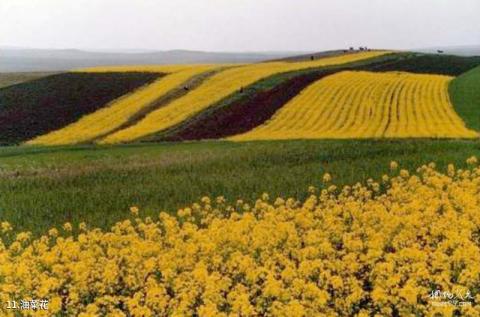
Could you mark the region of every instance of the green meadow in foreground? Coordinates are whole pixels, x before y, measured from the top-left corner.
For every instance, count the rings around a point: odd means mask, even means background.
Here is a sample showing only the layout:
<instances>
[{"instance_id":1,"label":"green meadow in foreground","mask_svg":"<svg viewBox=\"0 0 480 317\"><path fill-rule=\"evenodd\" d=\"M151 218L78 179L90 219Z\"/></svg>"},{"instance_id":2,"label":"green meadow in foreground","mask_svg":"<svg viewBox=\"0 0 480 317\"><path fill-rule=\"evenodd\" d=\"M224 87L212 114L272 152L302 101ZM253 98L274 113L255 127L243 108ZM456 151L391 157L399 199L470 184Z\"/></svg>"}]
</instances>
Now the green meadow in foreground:
<instances>
[{"instance_id":1,"label":"green meadow in foreground","mask_svg":"<svg viewBox=\"0 0 480 317\"><path fill-rule=\"evenodd\" d=\"M37 234L44 233L47 228L69 221L75 224L84 221L93 226L107 228L117 221L126 217L130 206L135 205L139 207L143 215L156 215L161 211L174 212L206 195L215 196L223 195L231 202L240 198L252 202L264 192L270 193L271 197L282 196L305 197L309 185L322 186L321 177L326 172L331 173L336 185L351 184L371 178L379 179L388 170L389 162L395 160L400 163L400 167L412 170L423 164L434 161L443 169L450 162L462 167L469 156L474 155L480 156L480 142L454 140L313 141L291 141L234 143L217 141L168 144L143 144L116 146L36 147L10 147L0 148L0 219L10 221L17 230L29 230Z\"/></svg>"}]
</instances>

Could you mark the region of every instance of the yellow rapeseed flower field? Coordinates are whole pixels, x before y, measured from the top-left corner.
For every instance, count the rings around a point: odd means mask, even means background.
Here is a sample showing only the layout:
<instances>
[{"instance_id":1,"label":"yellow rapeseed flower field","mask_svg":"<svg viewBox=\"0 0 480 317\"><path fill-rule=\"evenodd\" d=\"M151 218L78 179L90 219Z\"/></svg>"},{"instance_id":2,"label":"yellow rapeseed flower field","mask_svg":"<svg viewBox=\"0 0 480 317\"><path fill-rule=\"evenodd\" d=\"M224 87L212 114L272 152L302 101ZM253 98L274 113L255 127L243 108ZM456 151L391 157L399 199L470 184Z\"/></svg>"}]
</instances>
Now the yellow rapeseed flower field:
<instances>
[{"instance_id":1,"label":"yellow rapeseed flower field","mask_svg":"<svg viewBox=\"0 0 480 317\"><path fill-rule=\"evenodd\" d=\"M118 143L131 141L169 128L177 124L212 105L243 87L245 87L261 79L278 73L324 66L342 64L383 55L389 52L385 51L372 51L319 59L314 61L300 62L274 62L254 64L228 69L213 76L187 95L172 102L168 105L152 112L135 125L106 136L100 143Z\"/></svg>"},{"instance_id":2,"label":"yellow rapeseed flower field","mask_svg":"<svg viewBox=\"0 0 480 317\"><path fill-rule=\"evenodd\" d=\"M0 312L2 316L15 316L15 311L6 309L9 300L38 298L49 300L49 311L24 311L26 316L196 316L204 317L251 316L277 316L292 317L315 316L434 316L451 316L455 308L463 316L480 316L480 216L480 171L476 157L467 160L471 167L461 170L449 165L446 172L437 171L433 163L420 167L415 174L401 168L397 162L390 164L391 171L378 182L370 179L366 183L338 188L331 184L336 175L325 175L326 189L309 188L310 196L302 203L292 198L271 200L266 193L252 206L240 201L230 206L223 197L212 199L205 197L200 202L178 211L177 217L161 212L158 219L138 218L139 207L131 207L132 219L117 223L108 233L80 223L78 235L72 234L73 226L67 223L61 228L53 228L45 235L33 241L29 233L15 233L9 223L0 223ZM441 304L451 299L438 296L446 291L467 304L456 306Z\"/></svg>"},{"instance_id":3,"label":"yellow rapeseed flower field","mask_svg":"<svg viewBox=\"0 0 480 317\"><path fill-rule=\"evenodd\" d=\"M309 138L403 138L422 137L445 138L474 138L479 134L467 128L462 120L456 113L448 95L448 84L452 78L447 76L415 74L397 72L379 73L346 71L330 76L320 80L308 87L283 107L266 123L248 132L229 138L233 140L286 139Z\"/></svg>"},{"instance_id":4,"label":"yellow rapeseed flower field","mask_svg":"<svg viewBox=\"0 0 480 317\"><path fill-rule=\"evenodd\" d=\"M122 66L98 67L82 69L77 71L96 72L127 72L132 71L170 73L150 84L140 88L133 92L113 101L108 105L88 115L84 116L79 120L63 128L35 138L26 144L58 145L79 143L85 142L106 134L118 128L141 110L154 102L169 92L194 76L221 66L221 65L168 65L164 66Z\"/></svg>"}]
</instances>

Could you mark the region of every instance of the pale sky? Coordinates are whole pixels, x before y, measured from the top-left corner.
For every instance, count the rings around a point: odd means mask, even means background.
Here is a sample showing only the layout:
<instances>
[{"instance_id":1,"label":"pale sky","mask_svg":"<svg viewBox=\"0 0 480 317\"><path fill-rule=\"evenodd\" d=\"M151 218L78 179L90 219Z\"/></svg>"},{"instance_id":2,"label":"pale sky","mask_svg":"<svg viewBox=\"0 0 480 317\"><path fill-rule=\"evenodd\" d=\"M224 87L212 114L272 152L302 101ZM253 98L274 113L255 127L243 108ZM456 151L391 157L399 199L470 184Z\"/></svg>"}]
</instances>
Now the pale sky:
<instances>
[{"instance_id":1,"label":"pale sky","mask_svg":"<svg viewBox=\"0 0 480 317\"><path fill-rule=\"evenodd\" d=\"M189 49L215 51L299 51L321 50L363 45L373 48L384 48L401 49L457 45L480 45L480 0L167 0L0 0L0 45L39 48L118 49Z\"/></svg>"}]
</instances>

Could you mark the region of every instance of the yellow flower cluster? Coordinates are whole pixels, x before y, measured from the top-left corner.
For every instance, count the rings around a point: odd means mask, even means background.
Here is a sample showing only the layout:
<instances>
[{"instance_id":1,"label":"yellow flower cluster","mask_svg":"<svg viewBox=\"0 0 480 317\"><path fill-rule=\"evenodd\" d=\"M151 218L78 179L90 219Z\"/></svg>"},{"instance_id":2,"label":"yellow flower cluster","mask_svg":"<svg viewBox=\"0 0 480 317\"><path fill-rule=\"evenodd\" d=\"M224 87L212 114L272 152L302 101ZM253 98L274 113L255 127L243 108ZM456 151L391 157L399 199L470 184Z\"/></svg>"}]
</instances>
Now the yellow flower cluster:
<instances>
[{"instance_id":1,"label":"yellow flower cluster","mask_svg":"<svg viewBox=\"0 0 480 317\"><path fill-rule=\"evenodd\" d=\"M283 107L265 124L253 130L230 138L235 140L318 138L409 138L413 137L458 138L474 138L480 136L477 132L467 129L463 121L456 113L448 95L448 87L451 77L438 75L426 75L395 72L385 73L355 72L349 71L330 76L320 80L308 87Z\"/></svg>"},{"instance_id":2,"label":"yellow flower cluster","mask_svg":"<svg viewBox=\"0 0 480 317\"><path fill-rule=\"evenodd\" d=\"M112 134L100 141L100 143L118 143L131 141L169 128L177 124L212 105L243 87L250 85L259 80L278 73L324 66L342 64L380 56L390 52L384 51L373 51L368 52L349 54L304 62L273 62L253 64L227 69L213 76L207 80L200 86L185 96L173 101L168 105L152 112L135 125Z\"/></svg>"},{"instance_id":3,"label":"yellow flower cluster","mask_svg":"<svg viewBox=\"0 0 480 317\"><path fill-rule=\"evenodd\" d=\"M449 317L456 308L464 316L480 316L480 169L475 158L469 158L470 168L461 170L449 167L447 173L438 172L433 164L421 167L413 174L392 163L392 171L379 182L369 179L366 184L324 189L309 188L310 195L303 203L292 198L271 200L265 193L252 207L242 201L229 205L223 197L212 199L205 197L200 202L178 211L178 217L162 213L154 220L137 218L139 207L131 207L132 219L118 223L108 232L88 228L81 223L79 235L73 236L69 224L35 240L25 233L15 235L8 223L1 223L3 242L0 246L0 302L21 298L49 298L49 312L29 312L36 316L69 315L94 316L303 316L433 316L437 312ZM429 294L438 290L470 294L466 301L471 304L457 307L433 305ZM1 316L14 316L13 312L1 306ZM325 181L331 181L332 176L326 174Z\"/></svg>"},{"instance_id":4,"label":"yellow flower cluster","mask_svg":"<svg viewBox=\"0 0 480 317\"><path fill-rule=\"evenodd\" d=\"M35 138L27 142L27 144L58 145L79 143L89 141L109 133L120 127L127 122L136 114L156 101L191 78L205 72L221 66L207 65L186 66L176 65L165 65L167 66L146 67L99 67L82 70L90 72L107 72L130 71L157 72L163 72L169 74L151 83L113 101L109 104L91 114L84 116L77 121L65 127Z\"/></svg>"}]
</instances>

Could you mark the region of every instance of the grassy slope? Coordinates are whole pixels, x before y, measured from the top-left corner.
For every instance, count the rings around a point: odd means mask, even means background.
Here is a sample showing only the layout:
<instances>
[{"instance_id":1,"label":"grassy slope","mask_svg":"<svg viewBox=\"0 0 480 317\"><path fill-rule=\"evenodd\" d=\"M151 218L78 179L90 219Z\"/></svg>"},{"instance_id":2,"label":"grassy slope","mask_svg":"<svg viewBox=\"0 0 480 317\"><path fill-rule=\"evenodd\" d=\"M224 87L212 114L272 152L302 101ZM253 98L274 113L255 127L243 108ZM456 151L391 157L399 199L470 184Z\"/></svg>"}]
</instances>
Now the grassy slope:
<instances>
[{"instance_id":1,"label":"grassy slope","mask_svg":"<svg viewBox=\"0 0 480 317\"><path fill-rule=\"evenodd\" d=\"M82 116L98 109L113 100L141 86L149 83L158 78L162 74L146 73L65 73L46 77L0 89L0 144L18 143L59 128L75 121Z\"/></svg>"},{"instance_id":2,"label":"grassy slope","mask_svg":"<svg viewBox=\"0 0 480 317\"><path fill-rule=\"evenodd\" d=\"M338 184L350 184L372 177L378 178L386 171L391 160L398 160L402 167L413 169L424 163L436 160L443 168L449 161L461 166L469 155L480 155L480 143L472 141L457 141L407 140L402 141L296 141L240 143L220 142L201 142L173 144L130 145L110 147L98 147L90 146L39 148L8 147L0 149L0 208L1 220L8 220L14 223L17 229L27 229L39 233L52 226L68 221L75 223L83 221L105 228L127 215L129 206L136 204L147 214L155 215L162 210L173 211L206 195L225 195L230 201L240 198L252 201L265 191L275 195L303 197L309 185L321 186L321 177L325 171L331 172Z\"/></svg>"},{"instance_id":3,"label":"grassy slope","mask_svg":"<svg viewBox=\"0 0 480 317\"><path fill-rule=\"evenodd\" d=\"M457 112L463 119L468 127L475 130L480 131L480 67L478 67L465 73L454 79L450 85L450 96Z\"/></svg>"},{"instance_id":4,"label":"grassy slope","mask_svg":"<svg viewBox=\"0 0 480 317\"><path fill-rule=\"evenodd\" d=\"M55 74L52 72L16 72L12 73L0 73L0 88L2 88L20 83L29 81Z\"/></svg>"},{"instance_id":5,"label":"grassy slope","mask_svg":"<svg viewBox=\"0 0 480 317\"><path fill-rule=\"evenodd\" d=\"M404 57L392 63L386 65L382 65L377 68L370 69L373 71L402 71L415 73L440 74L442 75L457 76L474 68L480 65L480 57L465 57L449 55L422 54L414 53L406 53Z\"/></svg>"}]
</instances>

